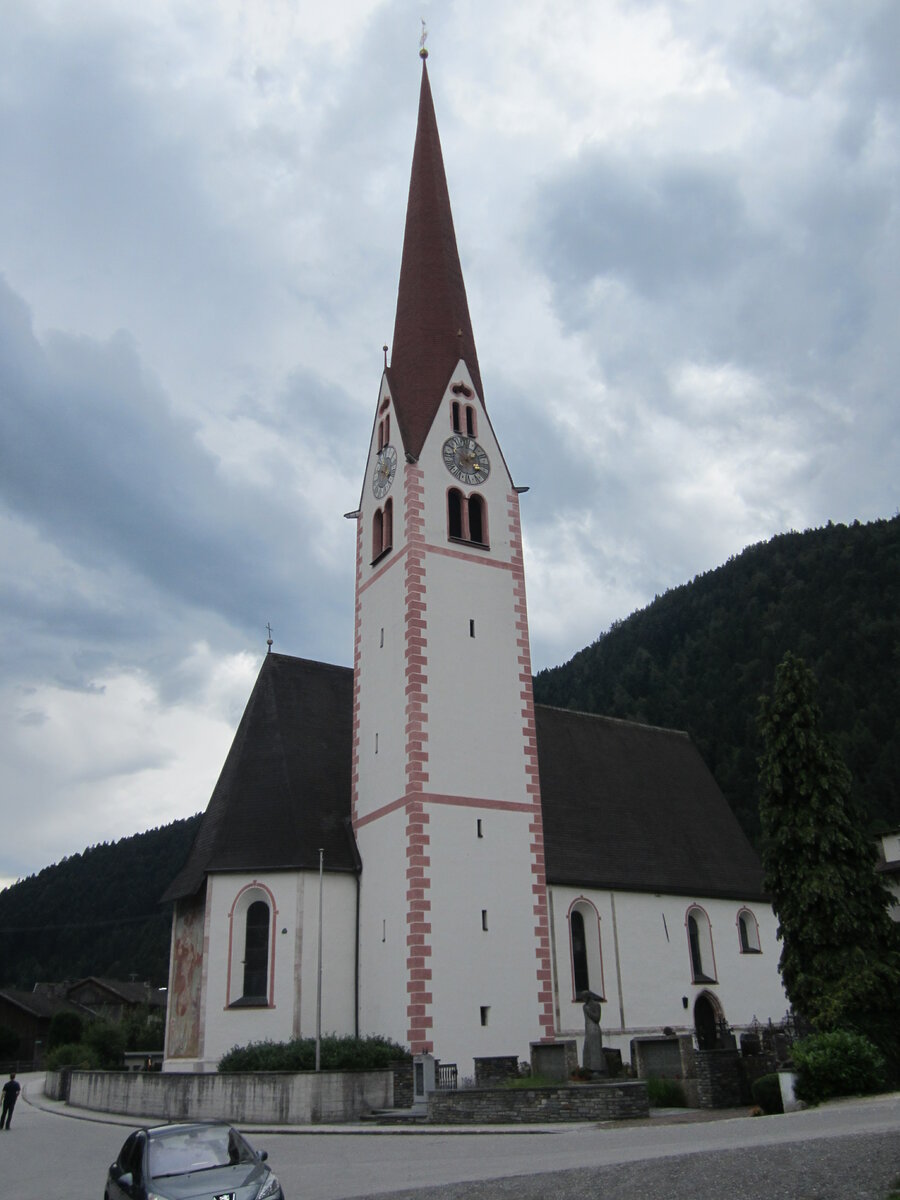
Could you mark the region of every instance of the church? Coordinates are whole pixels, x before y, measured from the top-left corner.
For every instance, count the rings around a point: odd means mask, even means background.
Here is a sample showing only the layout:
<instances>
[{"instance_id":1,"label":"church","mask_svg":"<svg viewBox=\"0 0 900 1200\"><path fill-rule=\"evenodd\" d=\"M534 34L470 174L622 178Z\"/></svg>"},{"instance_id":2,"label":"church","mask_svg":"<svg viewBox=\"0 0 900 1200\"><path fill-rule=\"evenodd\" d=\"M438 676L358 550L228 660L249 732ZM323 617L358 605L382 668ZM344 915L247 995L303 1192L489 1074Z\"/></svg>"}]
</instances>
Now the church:
<instances>
[{"instance_id":1,"label":"church","mask_svg":"<svg viewBox=\"0 0 900 1200\"><path fill-rule=\"evenodd\" d=\"M628 1058L631 1040L673 1030L712 1047L720 1031L783 1018L787 1006L779 975L775 917L763 889L760 862L687 734L534 704L519 494L488 415L457 245L424 50L421 86L390 364L381 375L358 509L346 515L357 524L353 669L268 652L186 862L163 897L174 904L165 1057L167 1071L209 1071L234 1044L315 1036L319 1013L322 1033L382 1035L472 1074L474 1058L504 1055L528 1061L532 1045L583 1035L583 992L601 996L603 1040Z\"/></svg>"}]
</instances>

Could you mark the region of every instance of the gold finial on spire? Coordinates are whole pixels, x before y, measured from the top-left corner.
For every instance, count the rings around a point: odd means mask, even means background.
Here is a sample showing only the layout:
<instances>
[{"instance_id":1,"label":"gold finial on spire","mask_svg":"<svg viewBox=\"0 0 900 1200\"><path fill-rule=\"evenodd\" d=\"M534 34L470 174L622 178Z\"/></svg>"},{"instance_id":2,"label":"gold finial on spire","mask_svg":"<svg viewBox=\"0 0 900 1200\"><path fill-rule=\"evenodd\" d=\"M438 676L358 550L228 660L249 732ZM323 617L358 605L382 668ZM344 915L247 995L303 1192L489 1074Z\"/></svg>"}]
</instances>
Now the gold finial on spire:
<instances>
[{"instance_id":1,"label":"gold finial on spire","mask_svg":"<svg viewBox=\"0 0 900 1200\"><path fill-rule=\"evenodd\" d=\"M428 51L425 45L427 38L427 29L425 20L421 18L422 30L420 38L420 47L419 54L422 59L427 59L428 55Z\"/></svg>"},{"instance_id":2,"label":"gold finial on spire","mask_svg":"<svg viewBox=\"0 0 900 1200\"><path fill-rule=\"evenodd\" d=\"M273 646L272 629L271 625L268 621L266 625L267 635L268 633L267 642L267 653L271 652L272 644Z\"/></svg>"}]
</instances>

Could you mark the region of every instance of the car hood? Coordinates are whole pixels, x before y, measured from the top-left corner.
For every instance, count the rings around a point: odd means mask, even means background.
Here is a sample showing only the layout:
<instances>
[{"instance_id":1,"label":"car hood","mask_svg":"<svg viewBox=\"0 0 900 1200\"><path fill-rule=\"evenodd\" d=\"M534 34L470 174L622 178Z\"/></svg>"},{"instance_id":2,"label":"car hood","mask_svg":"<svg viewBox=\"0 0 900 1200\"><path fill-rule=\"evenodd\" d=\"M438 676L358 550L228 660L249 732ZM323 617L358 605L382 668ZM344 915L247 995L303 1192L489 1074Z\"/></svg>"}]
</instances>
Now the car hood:
<instances>
[{"instance_id":1,"label":"car hood","mask_svg":"<svg viewBox=\"0 0 900 1200\"><path fill-rule=\"evenodd\" d=\"M264 1180L271 1172L263 1163L245 1163L155 1179L152 1184L153 1188L159 1195L172 1200L209 1200L217 1196L233 1194L236 1200L254 1200Z\"/></svg>"}]
</instances>

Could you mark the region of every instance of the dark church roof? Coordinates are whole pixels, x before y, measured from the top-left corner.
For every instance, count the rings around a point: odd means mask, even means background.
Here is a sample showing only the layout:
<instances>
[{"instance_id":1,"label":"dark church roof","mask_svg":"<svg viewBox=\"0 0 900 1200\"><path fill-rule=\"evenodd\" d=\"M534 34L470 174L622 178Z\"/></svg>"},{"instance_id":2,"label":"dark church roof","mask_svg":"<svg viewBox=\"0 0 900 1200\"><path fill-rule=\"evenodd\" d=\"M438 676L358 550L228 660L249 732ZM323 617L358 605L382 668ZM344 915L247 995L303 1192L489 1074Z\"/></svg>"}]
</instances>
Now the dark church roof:
<instances>
[{"instance_id":1,"label":"dark church roof","mask_svg":"<svg viewBox=\"0 0 900 1200\"><path fill-rule=\"evenodd\" d=\"M352 744L352 670L275 653L269 653L265 659L185 865L162 898L168 900L194 894L201 888L207 872L291 869L318 869L320 847L328 870L355 870L355 849L346 822L349 817Z\"/></svg>"},{"instance_id":2,"label":"dark church roof","mask_svg":"<svg viewBox=\"0 0 900 1200\"><path fill-rule=\"evenodd\" d=\"M484 399L477 356L458 251L428 75L424 60L417 128L410 183L390 368L387 374L405 452L418 458L459 358L464 358L480 398Z\"/></svg>"},{"instance_id":3,"label":"dark church roof","mask_svg":"<svg viewBox=\"0 0 900 1200\"><path fill-rule=\"evenodd\" d=\"M693 742L686 733L593 715L535 706L547 876L551 883L647 892L746 899L764 898L760 862Z\"/></svg>"},{"instance_id":4,"label":"dark church roof","mask_svg":"<svg viewBox=\"0 0 900 1200\"><path fill-rule=\"evenodd\" d=\"M544 822L547 879L552 884L751 899L763 897L759 862L698 751L686 734L607 718L535 706ZM318 868L318 848L324 847L326 870L353 871L357 860L347 825L350 809L352 737L352 670L278 654L268 654L263 665L187 861L163 899L194 895L202 886L207 872Z\"/></svg>"}]
</instances>

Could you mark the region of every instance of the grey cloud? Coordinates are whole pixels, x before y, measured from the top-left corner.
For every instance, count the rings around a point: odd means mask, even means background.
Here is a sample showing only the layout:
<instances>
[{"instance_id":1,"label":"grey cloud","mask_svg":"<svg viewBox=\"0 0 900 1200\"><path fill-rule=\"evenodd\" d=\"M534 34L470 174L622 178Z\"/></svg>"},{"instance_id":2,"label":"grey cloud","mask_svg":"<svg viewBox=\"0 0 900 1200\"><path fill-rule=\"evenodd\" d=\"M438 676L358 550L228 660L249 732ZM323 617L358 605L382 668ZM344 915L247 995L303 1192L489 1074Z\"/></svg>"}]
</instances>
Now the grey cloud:
<instances>
[{"instance_id":1,"label":"grey cloud","mask_svg":"<svg viewBox=\"0 0 900 1200\"><path fill-rule=\"evenodd\" d=\"M314 590L289 547L315 544L323 533L294 490L290 454L275 469L283 475L279 489L262 491L228 477L201 444L192 423L177 415L157 385L147 378L132 340L120 333L104 345L55 333L42 344L35 339L24 304L5 286L0 288L0 494L9 511L41 530L42 536L82 567L107 574L110 588L91 598L67 591L64 580L55 596L38 598L30 613L61 634L116 637L117 622L123 640L172 621L173 610L185 605L194 610L198 635L206 626L201 610L241 629L278 611L280 627L300 645L319 642L333 652L338 627L327 607L313 628L305 625L309 611L321 612L330 588L342 597L336 611L351 607L346 580L320 575ZM25 577L3 599L14 610L29 587ZM306 405L315 410L317 381L311 374L306 379ZM332 410L340 410L340 401L331 390ZM66 605L69 615L58 625L59 610ZM138 598L134 617L129 610L131 596Z\"/></svg>"},{"instance_id":2,"label":"grey cloud","mask_svg":"<svg viewBox=\"0 0 900 1200\"><path fill-rule=\"evenodd\" d=\"M582 286L595 277L614 276L626 280L640 292L655 298L689 281L710 284L727 275L741 255L756 241L746 220L737 187L720 166L673 162L659 167L641 161L617 159L592 150L543 187L534 216L534 231L546 266L555 279Z\"/></svg>"}]
</instances>

